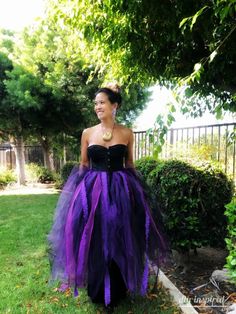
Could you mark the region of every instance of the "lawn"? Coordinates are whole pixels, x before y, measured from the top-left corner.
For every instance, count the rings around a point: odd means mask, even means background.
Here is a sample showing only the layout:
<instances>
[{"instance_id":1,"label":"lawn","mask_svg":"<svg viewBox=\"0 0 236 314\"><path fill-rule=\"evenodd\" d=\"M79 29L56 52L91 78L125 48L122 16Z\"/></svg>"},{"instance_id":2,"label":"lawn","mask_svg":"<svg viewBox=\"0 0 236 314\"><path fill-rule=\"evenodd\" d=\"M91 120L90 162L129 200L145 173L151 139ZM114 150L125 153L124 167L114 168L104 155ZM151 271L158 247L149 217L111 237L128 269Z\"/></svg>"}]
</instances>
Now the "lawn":
<instances>
[{"instance_id":1,"label":"lawn","mask_svg":"<svg viewBox=\"0 0 236 314\"><path fill-rule=\"evenodd\" d=\"M95 305L90 302L85 289L80 289L79 297L75 298L69 293L60 293L54 288L57 286L49 286L48 282L50 271L47 255L47 250L46 236L50 229L52 222L54 209L58 198L58 194L33 194L31 195L4 195L0 196L0 265L1 272L0 277L0 313L34 313L32 314L47 313L93 313L100 314L104 312L102 306ZM114 312L116 314L132 313L136 314L153 313L180 313L180 310L174 307L167 292L160 286L156 295L148 294L145 298L137 297L133 300L128 298L117 307ZM152 277L148 285L152 286Z\"/></svg>"}]
</instances>

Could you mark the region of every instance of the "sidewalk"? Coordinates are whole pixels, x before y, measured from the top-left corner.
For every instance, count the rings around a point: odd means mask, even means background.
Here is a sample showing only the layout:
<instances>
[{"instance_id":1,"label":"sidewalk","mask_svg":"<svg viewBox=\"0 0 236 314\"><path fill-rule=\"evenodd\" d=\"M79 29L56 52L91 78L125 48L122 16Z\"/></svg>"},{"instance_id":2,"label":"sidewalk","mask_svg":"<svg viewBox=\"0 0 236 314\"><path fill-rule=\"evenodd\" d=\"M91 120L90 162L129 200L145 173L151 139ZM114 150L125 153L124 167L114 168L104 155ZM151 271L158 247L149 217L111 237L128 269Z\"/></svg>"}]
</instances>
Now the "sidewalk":
<instances>
[{"instance_id":1,"label":"sidewalk","mask_svg":"<svg viewBox=\"0 0 236 314\"><path fill-rule=\"evenodd\" d=\"M3 190L0 190L0 196L3 195L7 195L26 194L52 194L59 193L59 190L58 190L54 188L54 184L34 183L28 183L27 185L23 186L24 185L21 186L17 184L12 185Z\"/></svg>"}]
</instances>

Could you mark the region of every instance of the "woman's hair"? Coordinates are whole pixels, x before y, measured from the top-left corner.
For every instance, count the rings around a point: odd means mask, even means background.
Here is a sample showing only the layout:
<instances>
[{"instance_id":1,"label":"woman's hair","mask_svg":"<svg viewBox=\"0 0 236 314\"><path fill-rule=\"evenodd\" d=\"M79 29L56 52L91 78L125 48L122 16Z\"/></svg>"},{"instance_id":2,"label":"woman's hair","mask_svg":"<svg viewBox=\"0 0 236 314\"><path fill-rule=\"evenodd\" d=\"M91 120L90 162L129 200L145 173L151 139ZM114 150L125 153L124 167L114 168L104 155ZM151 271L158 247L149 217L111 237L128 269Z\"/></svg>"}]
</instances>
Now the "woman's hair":
<instances>
[{"instance_id":1,"label":"woman's hair","mask_svg":"<svg viewBox=\"0 0 236 314\"><path fill-rule=\"evenodd\" d=\"M102 87L96 92L95 96L99 94L100 93L105 93L108 97L109 101L113 104L114 103L118 103L118 107L120 107L121 106L122 98L120 91L120 88L118 84L110 83L105 86L107 87Z\"/></svg>"}]
</instances>

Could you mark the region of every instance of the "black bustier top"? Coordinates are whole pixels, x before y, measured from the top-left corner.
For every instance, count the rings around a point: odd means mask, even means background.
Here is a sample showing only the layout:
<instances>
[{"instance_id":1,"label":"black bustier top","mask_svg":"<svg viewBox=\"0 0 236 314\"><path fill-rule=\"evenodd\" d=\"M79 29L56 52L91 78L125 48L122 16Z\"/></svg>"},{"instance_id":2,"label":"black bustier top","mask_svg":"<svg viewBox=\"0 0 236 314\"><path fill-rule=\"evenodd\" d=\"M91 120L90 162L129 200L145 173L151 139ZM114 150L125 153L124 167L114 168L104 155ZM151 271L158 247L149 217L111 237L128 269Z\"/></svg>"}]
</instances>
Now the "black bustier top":
<instances>
[{"instance_id":1,"label":"black bustier top","mask_svg":"<svg viewBox=\"0 0 236 314\"><path fill-rule=\"evenodd\" d=\"M90 167L95 170L106 171L116 171L124 169L124 160L127 153L127 146L124 144L117 144L110 146L107 148L104 146L96 144L95 144L88 146L87 150L89 161L90 159Z\"/></svg>"}]
</instances>

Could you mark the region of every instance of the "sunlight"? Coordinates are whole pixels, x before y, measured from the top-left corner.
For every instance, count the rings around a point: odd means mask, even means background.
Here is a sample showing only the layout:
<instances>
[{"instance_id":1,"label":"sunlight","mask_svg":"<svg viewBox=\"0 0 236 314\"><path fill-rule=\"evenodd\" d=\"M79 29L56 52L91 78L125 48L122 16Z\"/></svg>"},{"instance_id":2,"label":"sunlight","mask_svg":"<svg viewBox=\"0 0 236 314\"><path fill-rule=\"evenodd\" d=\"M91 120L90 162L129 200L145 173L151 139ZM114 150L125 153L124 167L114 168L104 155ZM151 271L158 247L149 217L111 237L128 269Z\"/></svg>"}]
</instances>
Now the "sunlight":
<instances>
[{"instance_id":1,"label":"sunlight","mask_svg":"<svg viewBox=\"0 0 236 314\"><path fill-rule=\"evenodd\" d=\"M138 116L134 123L134 131L144 131L154 126L154 123L158 114L162 114L167 115L168 111L167 104L172 102L175 103L172 93L166 87L161 87L157 85L150 88L152 92L151 98L147 105L146 109ZM215 115L211 114L210 112L206 112L202 117L194 118L186 116L188 115L183 115L178 108L178 106L176 106L177 111L174 114L175 120L171 127L174 128L194 126L213 124L228 123L236 122L232 113L228 112L224 112L224 118L220 120L217 119Z\"/></svg>"},{"instance_id":2,"label":"sunlight","mask_svg":"<svg viewBox=\"0 0 236 314\"><path fill-rule=\"evenodd\" d=\"M0 15L0 28L4 28L12 30L18 31L22 30L25 26L31 25L38 16L43 16L45 4L45 0L10 0L6 1L4 0L0 0L0 8L1 6Z\"/></svg>"}]
</instances>

